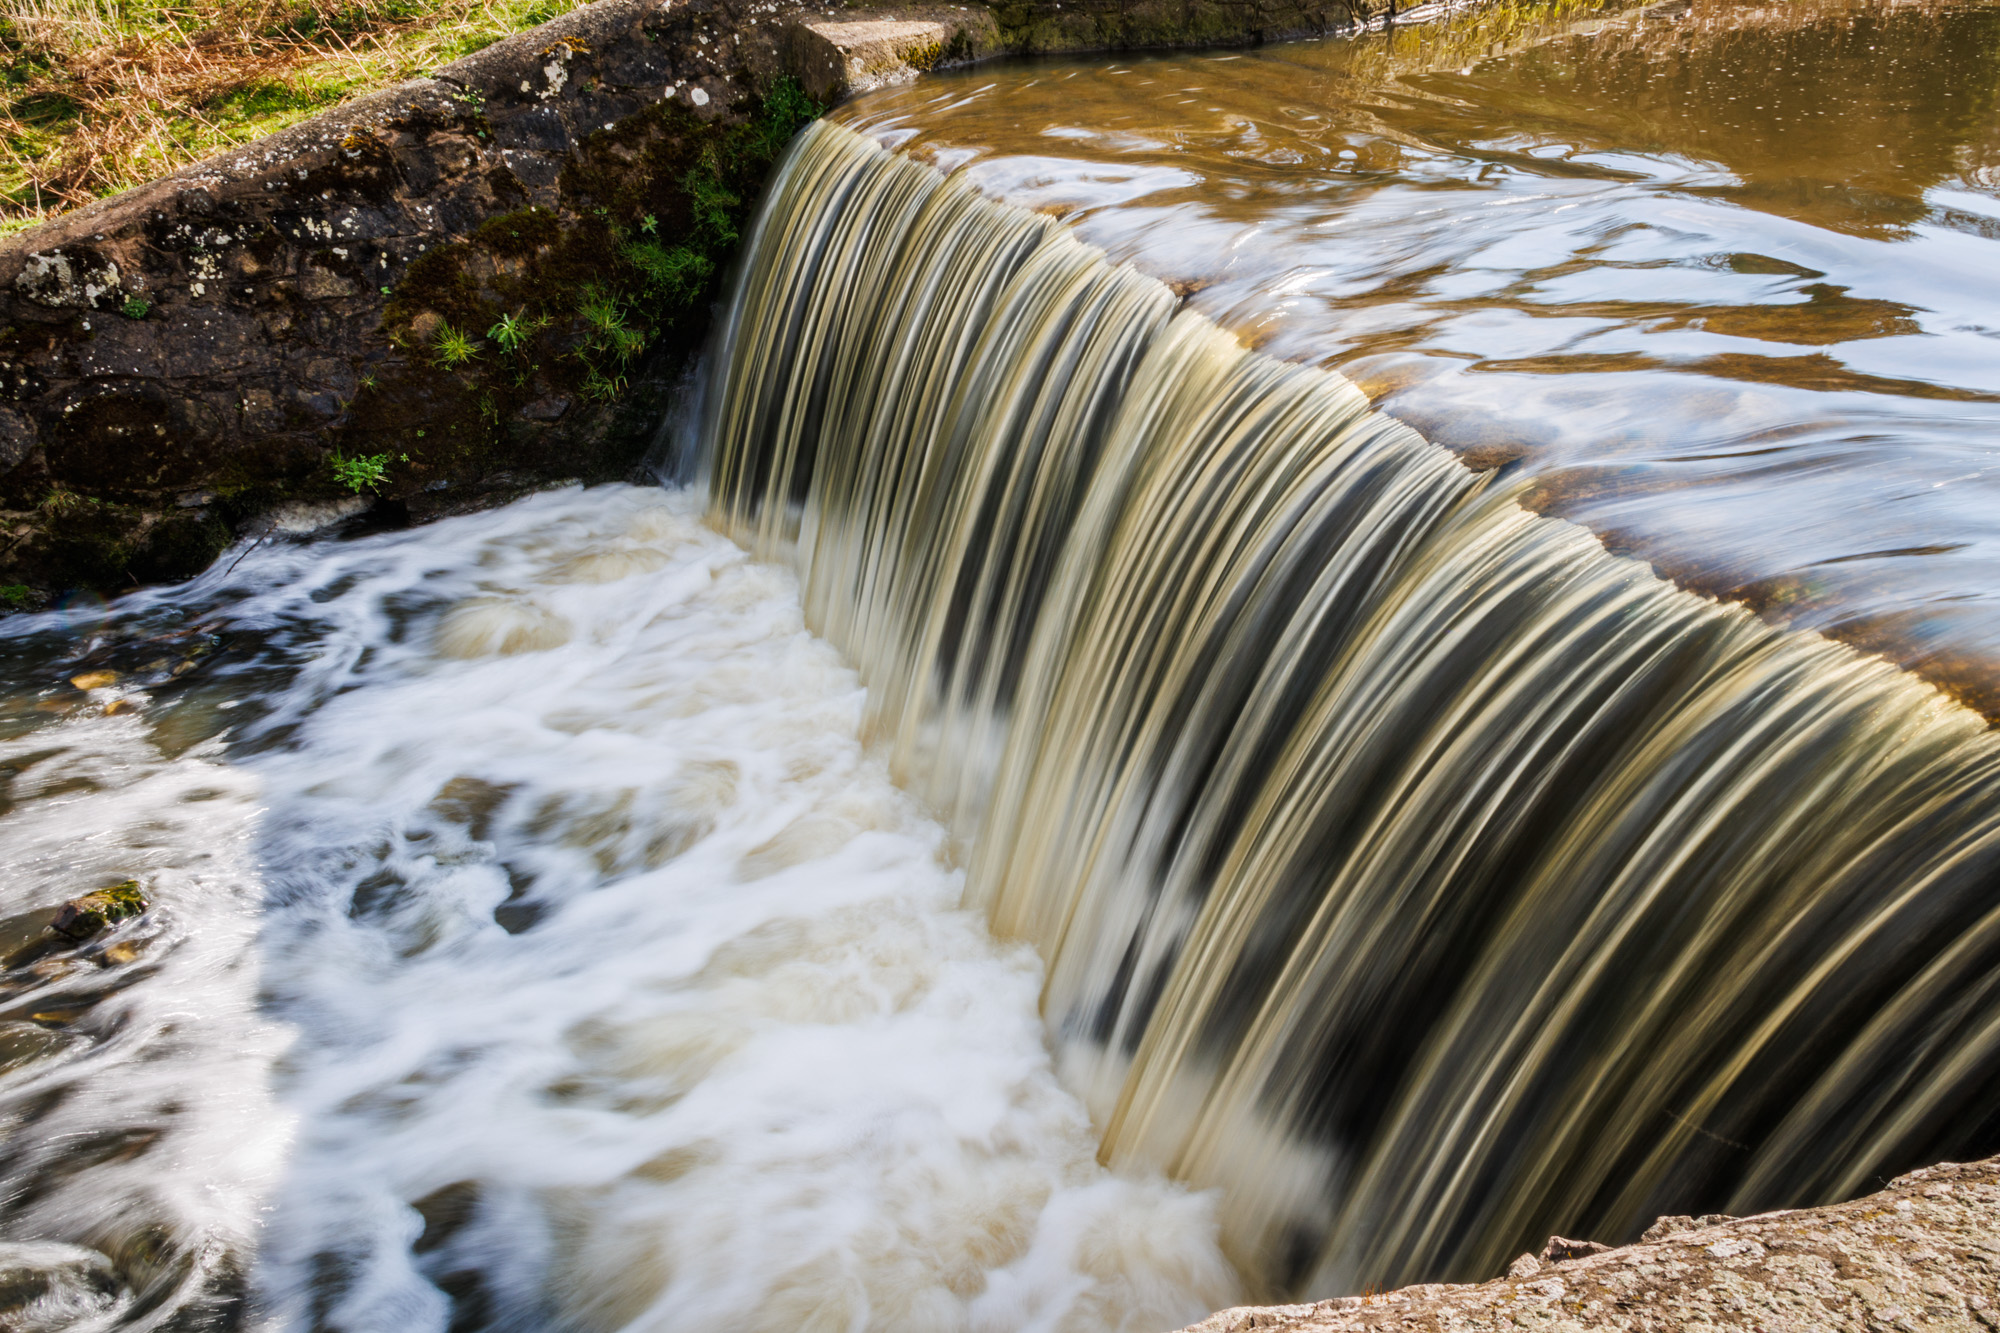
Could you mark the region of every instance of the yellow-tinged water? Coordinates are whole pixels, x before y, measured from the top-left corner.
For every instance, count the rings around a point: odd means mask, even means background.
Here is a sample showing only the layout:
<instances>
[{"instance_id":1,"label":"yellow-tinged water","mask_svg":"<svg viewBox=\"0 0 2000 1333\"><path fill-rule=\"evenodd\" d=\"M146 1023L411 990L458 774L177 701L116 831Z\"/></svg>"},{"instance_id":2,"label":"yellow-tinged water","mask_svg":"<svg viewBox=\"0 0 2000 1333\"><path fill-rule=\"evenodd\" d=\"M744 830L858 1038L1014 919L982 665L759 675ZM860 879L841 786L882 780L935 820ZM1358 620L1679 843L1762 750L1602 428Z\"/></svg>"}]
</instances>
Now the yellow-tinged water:
<instances>
[{"instance_id":1,"label":"yellow-tinged water","mask_svg":"<svg viewBox=\"0 0 2000 1333\"><path fill-rule=\"evenodd\" d=\"M703 462L713 521L758 554L798 570L808 624L851 656L870 690L866 725L898 777L950 826L970 904L1048 963L1042 1006L1066 1081L1085 1097L1106 1163L1220 1190L1223 1245L1260 1295L1327 1294L1436 1278L1481 1278L1548 1233L1626 1238L1662 1213L1757 1209L1841 1196L1894 1169L1988 1144L2000 1128L2000 907L2000 745L1980 716L1890 663L1677 588L1572 523L1533 512L1526 482L1475 470L1386 414L1342 376L1257 353L1154 280L1108 262L1052 218L1003 203L834 124L808 130L774 186L721 342Z\"/></svg>"},{"instance_id":2,"label":"yellow-tinged water","mask_svg":"<svg viewBox=\"0 0 2000 1333\"><path fill-rule=\"evenodd\" d=\"M923 160L959 170L991 195L1066 215L1081 238L1193 294L1191 305L1277 357L1341 369L1381 406L1482 467L1513 460L1537 508L1576 519L1686 586L1744 602L1780 623L1817 629L1916 669L1991 715L2000 713L2000 210L2000 7L1987 0L1681 0L1649 6L1505 5L1454 24L1242 51L974 67L869 95L840 109L840 119Z\"/></svg>"}]
</instances>

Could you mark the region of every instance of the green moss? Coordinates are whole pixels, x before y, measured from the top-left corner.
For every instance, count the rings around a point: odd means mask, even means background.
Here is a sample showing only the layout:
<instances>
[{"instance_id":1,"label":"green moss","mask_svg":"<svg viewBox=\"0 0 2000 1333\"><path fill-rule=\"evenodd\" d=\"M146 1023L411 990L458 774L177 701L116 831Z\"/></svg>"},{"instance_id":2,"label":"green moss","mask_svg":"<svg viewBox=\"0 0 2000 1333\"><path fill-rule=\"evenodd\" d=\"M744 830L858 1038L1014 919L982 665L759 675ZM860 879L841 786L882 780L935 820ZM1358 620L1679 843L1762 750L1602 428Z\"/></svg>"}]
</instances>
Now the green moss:
<instances>
[{"instance_id":1,"label":"green moss","mask_svg":"<svg viewBox=\"0 0 2000 1333\"><path fill-rule=\"evenodd\" d=\"M656 368L685 361L705 330L707 307L769 170L799 127L821 110L793 80L781 80L738 122L704 121L676 102L660 103L588 137L560 177L562 208L530 207L489 218L465 242L433 249L411 265L385 307L384 329L406 355L355 401L343 446L355 452L407 449L414 463L398 484L409 488L506 469L541 475L616 474L626 465L622 444L603 429L589 442L552 443L553 432L524 420L523 408L560 399L613 404ZM472 330L486 330L484 345L474 344Z\"/></svg>"},{"instance_id":2,"label":"green moss","mask_svg":"<svg viewBox=\"0 0 2000 1333\"><path fill-rule=\"evenodd\" d=\"M509 257L526 257L561 241L563 228L554 211L538 206L531 207L490 218L475 229L472 239L474 244L494 254Z\"/></svg>"},{"instance_id":3,"label":"green moss","mask_svg":"<svg viewBox=\"0 0 2000 1333\"><path fill-rule=\"evenodd\" d=\"M339 484L356 493L378 486L385 478L388 460L387 453L349 457L336 450L330 460L332 470Z\"/></svg>"},{"instance_id":4,"label":"green moss","mask_svg":"<svg viewBox=\"0 0 2000 1333\"><path fill-rule=\"evenodd\" d=\"M639 270L649 291L676 306L689 306L703 293L715 271L715 261L700 247L690 244L663 245L652 241L630 241L621 250L625 260Z\"/></svg>"},{"instance_id":5,"label":"green moss","mask_svg":"<svg viewBox=\"0 0 2000 1333\"><path fill-rule=\"evenodd\" d=\"M52 518L43 547L43 564L57 572L60 585L110 589L126 584L132 557L140 548L141 515L123 506L96 501Z\"/></svg>"},{"instance_id":6,"label":"green moss","mask_svg":"<svg viewBox=\"0 0 2000 1333\"><path fill-rule=\"evenodd\" d=\"M232 122L259 122L273 118L289 120L314 113L341 100L350 89L344 81L297 78L288 80L264 80L242 86L211 99L205 106L217 119Z\"/></svg>"},{"instance_id":7,"label":"green moss","mask_svg":"<svg viewBox=\"0 0 2000 1333\"><path fill-rule=\"evenodd\" d=\"M150 906L138 881L128 880L119 884L95 891L66 903L59 911L51 927L56 933L74 941L85 940L101 932L111 924L143 914Z\"/></svg>"},{"instance_id":8,"label":"green moss","mask_svg":"<svg viewBox=\"0 0 2000 1333\"><path fill-rule=\"evenodd\" d=\"M205 569L229 546L232 536L230 528L217 519L206 515L176 514L167 516L154 524L128 562L128 572L143 581L164 582L191 578Z\"/></svg>"},{"instance_id":9,"label":"green moss","mask_svg":"<svg viewBox=\"0 0 2000 1333\"><path fill-rule=\"evenodd\" d=\"M428 310L446 321L464 327L480 327L484 300L477 284L465 273L463 245L433 247L411 263L384 309L383 324L398 341L410 343L412 323Z\"/></svg>"}]
</instances>

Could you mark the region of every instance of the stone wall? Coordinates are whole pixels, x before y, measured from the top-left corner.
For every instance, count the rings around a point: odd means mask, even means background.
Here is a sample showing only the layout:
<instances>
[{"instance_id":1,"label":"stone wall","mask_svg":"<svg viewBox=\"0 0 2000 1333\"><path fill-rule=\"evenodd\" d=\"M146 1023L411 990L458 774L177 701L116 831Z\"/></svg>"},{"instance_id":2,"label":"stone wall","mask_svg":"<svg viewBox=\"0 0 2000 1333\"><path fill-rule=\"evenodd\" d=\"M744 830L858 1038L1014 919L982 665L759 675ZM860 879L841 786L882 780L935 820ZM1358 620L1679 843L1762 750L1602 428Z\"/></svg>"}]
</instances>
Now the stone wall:
<instances>
[{"instance_id":1,"label":"stone wall","mask_svg":"<svg viewBox=\"0 0 2000 1333\"><path fill-rule=\"evenodd\" d=\"M706 330L724 269L772 162L814 103L926 66L1005 53L1261 39L1338 30L1365 0L1027 0L908 8L889 15L776 0L602 0L551 23L267 139L45 224L0 244L0 609L39 605L68 587L108 591L192 574L282 506L353 497L337 462L380 520L400 522L492 502L553 479L624 477L639 459Z\"/></svg>"}]
</instances>

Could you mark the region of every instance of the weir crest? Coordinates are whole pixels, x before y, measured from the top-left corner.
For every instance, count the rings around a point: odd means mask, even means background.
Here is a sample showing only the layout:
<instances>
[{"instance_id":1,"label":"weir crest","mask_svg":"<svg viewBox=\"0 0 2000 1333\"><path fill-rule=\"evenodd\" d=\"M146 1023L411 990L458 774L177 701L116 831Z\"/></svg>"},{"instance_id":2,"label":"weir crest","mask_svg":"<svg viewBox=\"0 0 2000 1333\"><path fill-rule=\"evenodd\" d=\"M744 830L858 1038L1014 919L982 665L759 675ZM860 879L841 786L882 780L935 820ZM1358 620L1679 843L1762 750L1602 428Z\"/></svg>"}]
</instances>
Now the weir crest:
<instances>
[{"instance_id":1,"label":"weir crest","mask_svg":"<svg viewBox=\"0 0 2000 1333\"><path fill-rule=\"evenodd\" d=\"M1751 1211L1849 1196L1906 1167L1992 1145L2000 1055L2000 749L1980 717L1886 663L1677 589L1382 414L1340 376L1267 358L1037 216L823 122L803 133L774 181L722 331L700 462L715 523L760 554L797 568L809 623L854 659L899 779L950 824L972 905L1047 961L1043 1012L1065 1074L1086 1095L1108 1164L1150 1164L1222 1193L1225 1245L1261 1294L1333 1294L1427 1279L1483 1279L1551 1232L1624 1240L1661 1212Z\"/></svg>"}]
</instances>

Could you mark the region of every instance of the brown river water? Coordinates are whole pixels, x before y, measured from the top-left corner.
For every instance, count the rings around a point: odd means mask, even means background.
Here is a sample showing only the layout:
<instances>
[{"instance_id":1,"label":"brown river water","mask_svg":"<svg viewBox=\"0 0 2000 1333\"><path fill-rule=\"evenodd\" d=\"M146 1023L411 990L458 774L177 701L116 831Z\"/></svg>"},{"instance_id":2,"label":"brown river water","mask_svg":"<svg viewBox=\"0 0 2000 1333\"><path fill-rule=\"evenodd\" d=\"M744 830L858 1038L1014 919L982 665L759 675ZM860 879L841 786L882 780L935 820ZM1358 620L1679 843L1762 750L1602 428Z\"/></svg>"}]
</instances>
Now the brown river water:
<instances>
[{"instance_id":1,"label":"brown river water","mask_svg":"<svg viewBox=\"0 0 2000 1333\"><path fill-rule=\"evenodd\" d=\"M246 544L194 581L0 623L0 1331L1161 1333L1233 1302L1492 1276L1549 1233L1624 1241L1661 1213L1749 1212L1857 1195L1900 1169L2000 1146L2000 735L1899 670L1664 585L1556 514L1682 582L1907 664L1999 716L2000 4L1713 3L1632 9L1494 7L1445 26L1243 52L980 66L861 98L799 136L763 206L722 320L685 486L568 488L414 530ZM51 931L65 899L130 881L149 908L84 939Z\"/></svg>"},{"instance_id":2,"label":"brown river water","mask_svg":"<svg viewBox=\"0 0 2000 1333\"><path fill-rule=\"evenodd\" d=\"M1479 465L1504 464L1532 478L1535 507L1576 520L1680 583L1890 657L1993 716L2000 706L2000 4L1976 0L1918 4L1813 0L1697 0L1632 9L1506 8L1455 23L1244 51L981 66L874 93L843 107L840 118L915 157L965 172L986 193L1064 216L1107 255L1194 292L1192 305L1275 357L1340 369L1386 410Z\"/></svg>"}]
</instances>

